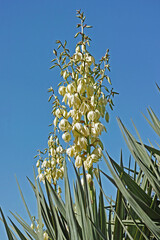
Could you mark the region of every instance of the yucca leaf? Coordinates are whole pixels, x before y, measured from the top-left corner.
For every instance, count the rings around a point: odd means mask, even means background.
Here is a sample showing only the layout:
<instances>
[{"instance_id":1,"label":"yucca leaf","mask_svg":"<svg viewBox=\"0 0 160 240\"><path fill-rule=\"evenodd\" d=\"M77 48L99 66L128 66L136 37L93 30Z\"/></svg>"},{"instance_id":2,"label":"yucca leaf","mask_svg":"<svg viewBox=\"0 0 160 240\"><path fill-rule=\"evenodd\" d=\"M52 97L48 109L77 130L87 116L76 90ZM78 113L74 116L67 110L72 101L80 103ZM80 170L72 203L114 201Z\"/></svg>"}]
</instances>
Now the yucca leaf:
<instances>
[{"instance_id":1,"label":"yucca leaf","mask_svg":"<svg viewBox=\"0 0 160 240\"><path fill-rule=\"evenodd\" d=\"M151 126L158 136L160 136L160 122L158 118L155 114L151 108L147 109L147 110L151 118L152 122L142 113L145 119L146 119L150 126Z\"/></svg>"},{"instance_id":2,"label":"yucca leaf","mask_svg":"<svg viewBox=\"0 0 160 240\"><path fill-rule=\"evenodd\" d=\"M66 211L65 206L63 202L57 195L51 184L47 181L46 182L47 186L48 185L50 193L52 196L54 200L55 204L57 207L59 211L62 215L64 218L65 220L66 218Z\"/></svg>"},{"instance_id":3,"label":"yucca leaf","mask_svg":"<svg viewBox=\"0 0 160 240\"><path fill-rule=\"evenodd\" d=\"M14 240L12 235L11 232L11 231L7 223L2 210L0 207L0 211L5 227L8 238L8 240Z\"/></svg>"},{"instance_id":4,"label":"yucca leaf","mask_svg":"<svg viewBox=\"0 0 160 240\"><path fill-rule=\"evenodd\" d=\"M38 236L28 224L24 222L26 221L22 220L21 219L21 218L17 216L13 213L11 211L11 213L14 217L27 232L28 230L28 232L35 240L39 240Z\"/></svg>"},{"instance_id":5,"label":"yucca leaf","mask_svg":"<svg viewBox=\"0 0 160 240\"><path fill-rule=\"evenodd\" d=\"M124 218L124 209L123 200L123 196L119 189L117 189L116 205L115 210L120 219L123 220ZM115 240L119 239L119 240L123 239L123 228L121 224L120 225L119 221L117 217L115 217L115 224L113 238ZM121 152L121 156L120 161L121 168L123 169L122 150ZM120 175L120 179L123 175L123 174L122 172ZM129 168L130 170L130 165Z\"/></svg>"},{"instance_id":6,"label":"yucca leaf","mask_svg":"<svg viewBox=\"0 0 160 240\"><path fill-rule=\"evenodd\" d=\"M139 205L134 199L128 191L124 186L122 182L116 173L111 167L104 155L103 156L105 161L116 183L118 187L121 191L121 192L126 199L132 207L136 213L138 215L151 231L156 238L157 239L159 239L160 233L160 229L148 216ZM110 157L107 153L109 160L110 158Z\"/></svg>"},{"instance_id":7,"label":"yucca leaf","mask_svg":"<svg viewBox=\"0 0 160 240\"><path fill-rule=\"evenodd\" d=\"M101 186L99 196L99 207L98 211L99 223L99 227L104 236L105 238L107 233L106 226L106 215L104 205L103 194L101 190L102 186L100 174L99 170L98 168L98 173L99 185Z\"/></svg>"},{"instance_id":8,"label":"yucca leaf","mask_svg":"<svg viewBox=\"0 0 160 240\"><path fill-rule=\"evenodd\" d=\"M17 234L20 238L22 240L27 240L27 239L23 234L14 223L10 218L9 219L12 224L14 228L17 233Z\"/></svg>"},{"instance_id":9,"label":"yucca leaf","mask_svg":"<svg viewBox=\"0 0 160 240\"><path fill-rule=\"evenodd\" d=\"M52 226L51 223L50 211L47 204L42 190L40 184L39 185L39 189L40 187L41 195L38 191L38 193L40 196L41 210L44 222L45 222L46 226L48 229L49 235L53 237L54 237L54 231ZM35 187L31 180L27 177L28 180L35 194L35 195L37 199L37 192Z\"/></svg>"},{"instance_id":10,"label":"yucca leaf","mask_svg":"<svg viewBox=\"0 0 160 240\"><path fill-rule=\"evenodd\" d=\"M79 240L77 239L79 239L78 224L75 217L73 209L73 204L70 190L68 177L67 173L67 169L65 164L64 168L64 172L65 186L65 198L67 211L66 212L66 218L68 225L71 239Z\"/></svg>"},{"instance_id":11,"label":"yucca leaf","mask_svg":"<svg viewBox=\"0 0 160 240\"><path fill-rule=\"evenodd\" d=\"M42 217L41 210L40 201L40 197L37 183L38 179L36 182L36 178L35 169L34 172L34 177L35 185L36 197L37 201L38 215L38 225L39 223L38 235L40 239L43 239L43 232Z\"/></svg>"},{"instance_id":12,"label":"yucca leaf","mask_svg":"<svg viewBox=\"0 0 160 240\"><path fill-rule=\"evenodd\" d=\"M112 219L111 221L112 216L112 212L114 212L115 215L119 221L119 222L122 226L124 230L128 235L130 240L133 240L132 236L130 234L127 229L124 225L122 221L116 212L113 206L112 205L112 201L110 201L108 197L106 195L102 188L100 186L102 193L103 191L103 194L107 201L110 205L110 209L111 209L109 217L109 221L108 223L110 227L109 230L109 238L112 240L112 235L111 235L114 230L112 230ZM97 181L98 182L97 176L95 174Z\"/></svg>"},{"instance_id":13,"label":"yucca leaf","mask_svg":"<svg viewBox=\"0 0 160 240\"><path fill-rule=\"evenodd\" d=\"M35 222L33 220L27 205L22 192L19 184L16 176L15 176L19 191L23 202L29 217L31 222L32 222L32 223L34 227L35 229L36 227Z\"/></svg>"},{"instance_id":14,"label":"yucca leaf","mask_svg":"<svg viewBox=\"0 0 160 240\"><path fill-rule=\"evenodd\" d=\"M149 157L148 156L146 161L145 155L146 157L146 152L142 157L142 159L140 158L141 154L140 154L139 149L139 144L136 143L136 141L126 128L124 126L122 122L121 122L119 118L118 121L121 131L126 142L133 156L139 165L140 167L146 175L150 183L156 192L159 197L160 197L160 183L159 183L149 167L150 167L149 161L150 161ZM125 132L125 134L123 133ZM126 136L124 135L126 134ZM127 138L125 137L127 136ZM127 140L128 138L128 142ZM139 153L140 155L139 157ZM143 161L141 160L143 159ZM145 164L144 162L145 160ZM124 129L124 132L123 131Z\"/></svg>"}]
</instances>

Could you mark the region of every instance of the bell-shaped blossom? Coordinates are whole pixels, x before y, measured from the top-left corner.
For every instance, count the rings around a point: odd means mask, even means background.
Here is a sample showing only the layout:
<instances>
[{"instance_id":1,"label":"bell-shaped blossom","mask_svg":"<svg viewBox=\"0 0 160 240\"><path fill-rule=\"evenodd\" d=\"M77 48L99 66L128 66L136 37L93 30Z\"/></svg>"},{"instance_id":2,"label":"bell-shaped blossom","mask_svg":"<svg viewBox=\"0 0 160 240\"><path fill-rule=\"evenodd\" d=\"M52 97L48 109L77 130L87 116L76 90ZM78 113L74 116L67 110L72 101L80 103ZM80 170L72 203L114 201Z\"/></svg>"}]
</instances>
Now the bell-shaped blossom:
<instances>
[{"instance_id":1,"label":"bell-shaped blossom","mask_svg":"<svg viewBox=\"0 0 160 240\"><path fill-rule=\"evenodd\" d=\"M84 115L90 110L90 109L89 105L85 102L83 102L80 107L79 111Z\"/></svg>"},{"instance_id":2,"label":"bell-shaped blossom","mask_svg":"<svg viewBox=\"0 0 160 240\"><path fill-rule=\"evenodd\" d=\"M68 85L66 88L67 92L71 94L72 94L76 91L75 87L73 83L69 84Z\"/></svg>"},{"instance_id":3,"label":"bell-shaped blossom","mask_svg":"<svg viewBox=\"0 0 160 240\"><path fill-rule=\"evenodd\" d=\"M71 136L69 132L65 132L64 134L63 132L62 138L65 142L69 142L71 140Z\"/></svg>"},{"instance_id":4,"label":"bell-shaped blossom","mask_svg":"<svg viewBox=\"0 0 160 240\"><path fill-rule=\"evenodd\" d=\"M69 124L68 120L64 119L62 119L59 124L59 127L61 131L67 131L69 128Z\"/></svg>"},{"instance_id":5,"label":"bell-shaped blossom","mask_svg":"<svg viewBox=\"0 0 160 240\"><path fill-rule=\"evenodd\" d=\"M75 152L75 151L74 147L71 147L67 149L66 152L69 157L73 157Z\"/></svg>"},{"instance_id":6,"label":"bell-shaped blossom","mask_svg":"<svg viewBox=\"0 0 160 240\"><path fill-rule=\"evenodd\" d=\"M63 114L62 110L58 108L57 110L56 108L55 115L56 116L59 118L61 118Z\"/></svg>"},{"instance_id":7,"label":"bell-shaped blossom","mask_svg":"<svg viewBox=\"0 0 160 240\"><path fill-rule=\"evenodd\" d=\"M78 155L76 158L75 162L75 166L78 168L82 166L82 157Z\"/></svg>"},{"instance_id":8,"label":"bell-shaped blossom","mask_svg":"<svg viewBox=\"0 0 160 240\"><path fill-rule=\"evenodd\" d=\"M62 86L60 86L58 91L60 95L64 96L66 92L66 87Z\"/></svg>"}]
</instances>

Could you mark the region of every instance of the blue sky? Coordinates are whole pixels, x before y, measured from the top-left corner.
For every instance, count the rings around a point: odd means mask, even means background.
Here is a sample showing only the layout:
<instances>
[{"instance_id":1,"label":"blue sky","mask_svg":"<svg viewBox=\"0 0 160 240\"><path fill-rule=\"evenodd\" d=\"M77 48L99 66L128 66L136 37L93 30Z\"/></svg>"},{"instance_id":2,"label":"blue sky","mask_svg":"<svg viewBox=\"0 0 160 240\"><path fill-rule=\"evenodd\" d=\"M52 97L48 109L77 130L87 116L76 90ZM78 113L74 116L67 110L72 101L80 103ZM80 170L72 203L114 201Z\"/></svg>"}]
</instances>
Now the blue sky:
<instances>
[{"instance_id":1,"label":"blue sky","mask_svg":"<svg viewBox=\"0 0 160 240\"><path fill-rule=\"evenodd\" d=\"M49 95L46 90L52 85L55 89L60 79L57 70L48 70L51 65L50 61L53 57L52 50L56 47L55 42L58 38L63 41L67 40L69 48L74 51L76 40L73 38L77 30L75 26L78 20L75 16L77 9L82 9L87 16L86 22L94 28L87 31L92 39L90 51L95 57L97 61L103 56L107 48L110 48L111 62L111 71L110 75L114 89L120 93L115 99L115 106L114 110L111 114L111 120L107 127L108 134L102 137L107 150L114 159L119 161L121 147L124 152L124 158L126 165L128 160L129 155L116 120L117 115L121 119L134 135L134 131L131 120L133 120L141 134L143 140L147 143L148 138L153 142L158 139L153 133L140 112L147 114L146 108L151 105L153 109L159 116L159 95L154 82L160 83L160 66L159 62L160 50L160 0L137 0L133 1L123 0L101 0L97 1L93 0L81 1L73 0L63 1L45 0L47 1L37 0L31 1L17 0L13 1L9 0L0 0L0 31L1 35L0 40L0 149L1 163L0 186L1 197L0 198L0 205L8 216L10 210L25 216L23 204L20 198L14 175L16 174L27 200L30 204L30 208L34 211L35 206L32 200L33 198L26 176L33 178L33 166L35 166L35 160L33 159L37 149L44 149L47 145L48 134L50 130L48 126L52 121L51 110L51 106L48 102ZM6 239L2 225L0 225L0 235L2 239ZM107 185L108 195L111 195L113 191L110 185Z\"/></svg>"}]
</instances>

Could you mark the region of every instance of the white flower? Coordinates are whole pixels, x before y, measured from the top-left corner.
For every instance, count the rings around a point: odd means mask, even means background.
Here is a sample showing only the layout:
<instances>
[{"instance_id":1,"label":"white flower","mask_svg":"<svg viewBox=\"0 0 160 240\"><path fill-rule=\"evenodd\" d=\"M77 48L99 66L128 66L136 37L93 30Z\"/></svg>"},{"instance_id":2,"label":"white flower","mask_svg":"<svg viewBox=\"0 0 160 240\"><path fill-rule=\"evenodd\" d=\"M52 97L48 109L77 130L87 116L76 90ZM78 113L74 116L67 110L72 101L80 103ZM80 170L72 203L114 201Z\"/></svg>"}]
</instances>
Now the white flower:
<instances>
[{"instance_id":1,"label":"white flower","mask_svg":"<svg viewBox=\"0 0 160 240\"><path fill-rule=\"evenodd\" d=\"M86 150L87 148L87 139L84 137L78 137L78 142L77 143L81 148Z\"/></svg>"},{"instance_id":2,"label":"white flower","mask_svg":"<svg viewBox=\"0 0 160 240\"><path fill-rule=\"evenodd\" d=\"M66 80L68 78L68 74L67 71L64 71L63 74L63 78Z\"/></svg>"},{"instance_id":3,"label":"white flower","mask_svg":"<svg viewBox=\"0 0 160 240\"><path fill-rule=\"evenodd\" d=\"M79 53L80 51L80 46L78 45L75 50L76 53Z\"/></svg>"},{"instance_id":4,"label":"white flower","mask_svg":"<svg viewBox=\"0 0 160 240\"><path fill-rule=\"evenodd\" d=\"M94 90L93 86L89 86L91 85L87 86L87 96L89 97L93 95L94 94Z\"/></svg>"},{"instance_id":5,"label":"white flower","mask_svg":"<svg viewBox=\"0 0 160 240\"><path fill-rule=\"evenodd\" d=\"M94 149L92 153L93 154L94 154L99 158L101 158L102 154L102 150L101 147L98 147Z\"/></svg>"},{"instance_id":6,"label":"white flower","mask_svg":"<svg viewBox=\"0 0 160 240\"><path fill-rule=\"evenodd\" d=\"M62 119L59 124L59 127L61 131L67 131L69 127L69 123L68 120L64 119Z\"/></svg>"},{"instance_id":7,"label":"white flower","mask_svg":"<svg viewBox=\"0 0 160 240\"><path fill-rule=\"evenodd\" d=\"M66 104L68 99L68 93L66 93L63 98L62 101L63 102Z\"/></svg>"},{"instance_id":8,"label":"white flower","mask_svg":"<svg viewBox=\"0 0 160 240\"><path fill-rule=\"evenodd\" d=\"M75 162L75 166L78 168L82 166L82 158L78 155L76 158Z\"/></svg>"},{"instance_id":9,"label":"white flower","mask_svg":"<svg viewBox=\"0 0 160 240\"><path fill-rule=\"evenodd\" d=\"M90 108L88 104L84 102L83 102L80 107L79 111L84 115L90 110Z\"/></svg>"},{"instance_id":10,"label":"white flower","mask_svg":"<svg viewBox=\"0 0 160 240\"><path fill-rule=\"evenodd\" d=\"M75 91L76 90L74 84L73 86L73 82L72 84L68 84L68 85L66 89L68 93L73 94Z\"/></svg>"},{"instance_id":11,"label":"white flower","mask_svg":"<svg viewBox=\"0 0 160 240\"><path fill-rule=\"evenodd\" d=\"M78 109L81 103L81 99L80 101L79 97L77 93L73 95L72 94L71 101L71 106L72 106L76 109Z\"/></svg>"},{"instance_id":12,"label":"white flower","mask_svg":"<svg viewBox=\"0 0 160 240\"><path fill-rule=\"evenodd\" d=\"M96 108L95 113L95 121L98 121L100 117L100 113Z\"/></svg>"},{"instance_id":13,"label":"white flower","mask_svg":"<svg viewBox=\"0 0 160 240\"><path fill-rule=\"evenodd\" d=\"M48 141L48 146L51 147L53 143L53 136L51 135Z\"/></svg>"},{"instance_id":14,"label":"white flower","mask_svg":"<svg viewBox=\"0 0 160 240\"><path fill-rule=\"evenodd\" d=\"M84 124L82 131L81 131L85 137L88 137L89 135L89 130L87 126L85 125Z\"/></svg>"},{"instance_id":15,"label":"white flower","mask_svg":"<svg viewBox=\"0 0 160 240\"><path fill-rule=\"evenodd\" d=\"M89 184L92 182L92 178L90 174L87 173L86 176L86 178Z\"/></svg>"},{"instance_id":16,"label":"white flower","mask_svg":"<svg viewBox=\"0 0 160 240\"><path fill-rule=\"evenodd\" d=\"M66 87L62 86L60 86L58 91L60 95L64 96L66 92Z\"/></svg>"},{"instance_id":17,"label":"white flower","mask_svg":"<svg viewBox=\"0 0 160 240\"><path fill-rule=\"evenodd\" d=\"M69 132L65 132L64 134L63 132L62 138L65 142L69 142L71 140L71 136Z\"/></svg>"},{"instance_id":18,"label":"white flower","mask_svg":"<svg viewBox=\"0 0 160 240\"><path fill-rule=\"evenodd\" d=\"M44 176L41 172L41 174L39 174L39 178L40 182L43 181L44 181Z\"/></svg>"},{"instance_id":19,"label":"white flower","mask_svg":"<svg viewBox=\"0 0 160 240\"><path fill-rule=\"evenodd\" d=\"M78 84L77 91L79 94L83 94L84 93L86 89L85 84L84 84L81 82Z\"/></svg>"},{"instance_id":20,"label":"white flower","mask_svg":"<svg viewBox=\"0 0 160 240\"><path fill-rule=\"evenodd\" d=\"M63 113L62 110L58 109L56 109L55 114L58 118L61 118Z\"/></svg>"},{"instance_id":21,"label":"white flower","mask_svg":"<svg viewBox=\"0 0 160 240\"><path fill-rule=\"evenodd\" d=\"M74 58L77 62L78 61L82 60L82 53L80 52L78 52L74 54Z\"/></svg>"},{"instance_id":22,"label":"white flower","mask_svg":"<svg viewBox=\"0 0 160 240\"><path fill-rule=\"evenodd\" d=\"M98 162L98 160L99 160L97 155L95 154L91 154L91 157L94 163Z\"/></svg>"},{"instance_id":23,"label":"white flower","mask_svg":"<svg viewBox=\"0 0 160 240\"><path fill-rule=\"evenodd\" d=\"M87 171L91 168L93 164L93 160L90 154L84 162L84 167L86 171L87 169Z\"/></svg>"},{"instance_id":24,"label":"white flower","mask_svg":"<svg viewBox=\"0 0 160 240\"><path fill-rule=\"evenodd\" d=\"M45 232L43 235L43 240L48 240L49 238L48 234Z\"/></svg>"},{"instance_id":25,"label":"white flower","mask_svg":"<svg viewBox=\"0 0 160 240\"><path fill-rule=\"evenodd\" d=\"M44 160L41 166L43 168L49 167L48 166L48 162L45 160Z\"/></svg>"},{"instance_id":26,"label":"white flower","mask_svg":"<svg viewBox=\"0 0 160 240\"><path fill-rule=\"evenodd\" d=\"M57 154L58 153L62 153L63 149L61 146L58 146L56 149Z\"/></svg>"},{"instance_id":27,"label":"white flower","mask_svg":"<svg viewBox=\"0 0 160 240\"><path fill-rule=\"evenodd\" d=\"M89 111L87 115L88 120L90 121L94 121L95 119L95 112L93 111Z\"/></svg>"},{"instance_id":28,"label":"white flower","mask_svg":"<svg viewBox=\"0 0 160 240\"><path fill-rule=\"evenodd\" d=\"M73 157L74 155L74 149L75 148L71 147L67 149L66 152L69 157Z\"/></svg>"},{"instance_id":29,"label":"white flower","mask_svg":"<svg viewBox=\"0 0 160 240\"><path fill-rule=\"evenodd\" d=\"M83 130L83 125L80 123L75 123L73 126L72 131L76 131L75 130L79 132L81 132L82 128Z\"/></svg>"}]
</instances>

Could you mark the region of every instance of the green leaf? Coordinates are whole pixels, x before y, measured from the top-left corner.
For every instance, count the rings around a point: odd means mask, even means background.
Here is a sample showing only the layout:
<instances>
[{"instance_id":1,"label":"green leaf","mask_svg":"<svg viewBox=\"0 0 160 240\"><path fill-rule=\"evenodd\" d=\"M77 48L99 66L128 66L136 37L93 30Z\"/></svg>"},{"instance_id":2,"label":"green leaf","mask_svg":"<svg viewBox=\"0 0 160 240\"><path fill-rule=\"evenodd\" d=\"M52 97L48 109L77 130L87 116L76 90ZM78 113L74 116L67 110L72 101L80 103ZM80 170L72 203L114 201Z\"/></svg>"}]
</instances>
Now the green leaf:
<instances>
[{"instance_id":1,"label":"green leaf","mask_svg":"<svg viewBox=\"0 0 160 240\"><path fill-rule=\"evenodd\" d=\"M106 159L104 155L103 156L105 161L116 183L121 192L128 202L132 207L136 213L138 215L151 231L158 240L160 235L160 230L158 226L153 222L143 210L130 194L124 186L122 182L118 176L117 175L115 171L114 172L110 165ZM109 159L111 159L109 155L107 154Z\"/></svg>"},{"instance_id":2,"label":"green leaf","mask_svg":"<svg viewBox=\"0 0 160 240\"><path fill-rule=\"evenodd\" d=\"M0 207L0 212L4 223L7 235L9 240L15 240L13 238L10 230L7 223L2 210Z\"/></svg>"}]
</instances>

